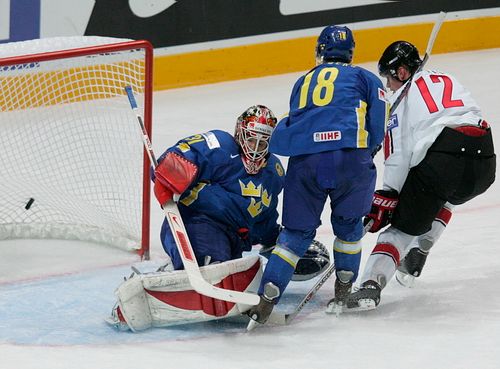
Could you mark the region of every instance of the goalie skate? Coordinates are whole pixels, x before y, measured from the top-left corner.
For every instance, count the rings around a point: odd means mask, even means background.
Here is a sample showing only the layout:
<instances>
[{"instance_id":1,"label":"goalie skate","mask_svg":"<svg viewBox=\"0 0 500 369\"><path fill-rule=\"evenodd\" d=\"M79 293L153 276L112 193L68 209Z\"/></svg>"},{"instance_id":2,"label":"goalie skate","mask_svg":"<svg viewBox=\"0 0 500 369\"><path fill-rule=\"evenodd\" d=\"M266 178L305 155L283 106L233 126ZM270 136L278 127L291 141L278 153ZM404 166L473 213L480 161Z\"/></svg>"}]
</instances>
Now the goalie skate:
<instances>
[{"instance_id":1,"label":"goalie skate","mask_svg":"<svg viewBox=\"0 0 500 369\"><path fill-rule=\"evenodd\" d=\"M128 331L131 329L130 328L123 318L121 320L120 318L121 312L119 311L119 307L117 303L113 308L110 316L104 320L106 323L111 326L115 329L121 331Z\"/></svg>"}]
</instances>

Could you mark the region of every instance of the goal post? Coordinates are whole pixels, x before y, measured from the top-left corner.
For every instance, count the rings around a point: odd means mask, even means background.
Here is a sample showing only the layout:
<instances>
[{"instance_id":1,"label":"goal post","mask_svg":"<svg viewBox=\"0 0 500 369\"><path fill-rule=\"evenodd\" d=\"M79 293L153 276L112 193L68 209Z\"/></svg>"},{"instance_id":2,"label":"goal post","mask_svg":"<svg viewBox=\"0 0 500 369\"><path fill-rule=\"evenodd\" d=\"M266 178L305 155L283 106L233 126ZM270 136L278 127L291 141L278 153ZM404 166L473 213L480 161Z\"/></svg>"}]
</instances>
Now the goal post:
<instances>
[{"instance_id":1,"label":"goal post","mask_svg":"<svg viewBox=\"0 0 500 369\"><path fill-rule=\"evenodd\" d=\"M153 48L149 42L111 38L82 36L41 39L0 45L0 239L25 238L71 239L110 245L129 250L137 250L145 259L149 258L150 218L150 164L143 146L135 115L130 108L124 87L131 86L134 90L147 132L151 136L152 108L152 82Z\"/></svg>"}]
</instances>

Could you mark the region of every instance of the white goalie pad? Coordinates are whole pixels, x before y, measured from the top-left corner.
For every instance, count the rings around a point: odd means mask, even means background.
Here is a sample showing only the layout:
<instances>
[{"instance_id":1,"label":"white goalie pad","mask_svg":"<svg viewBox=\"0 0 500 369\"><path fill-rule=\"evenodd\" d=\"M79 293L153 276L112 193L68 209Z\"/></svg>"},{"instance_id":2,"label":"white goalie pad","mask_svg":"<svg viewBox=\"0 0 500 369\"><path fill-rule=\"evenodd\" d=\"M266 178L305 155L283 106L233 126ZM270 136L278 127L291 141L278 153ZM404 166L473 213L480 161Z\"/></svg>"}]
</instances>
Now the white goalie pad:
<instances>
[{"instance_id":1,"label":"white goalie pad","mask_svg":"<svg viewBox=\"0 0 500 369\"><path fill-rule=\"evenodd\" d=\"M118 306L114 312L116 323L126 323L132 331L138 331L154 327L161 327L220 319L241 314L249 310L250 305L237 304L208 297L194 291L184 270L168 272L157 272L134 275L119 286L115 292L118 300ZM255 255L222 263L209 265L199 268L203 276L209 283L218 287L244 292L257 292L262 275L262 269L259 256Z\"/></svg>"}]
</instances>

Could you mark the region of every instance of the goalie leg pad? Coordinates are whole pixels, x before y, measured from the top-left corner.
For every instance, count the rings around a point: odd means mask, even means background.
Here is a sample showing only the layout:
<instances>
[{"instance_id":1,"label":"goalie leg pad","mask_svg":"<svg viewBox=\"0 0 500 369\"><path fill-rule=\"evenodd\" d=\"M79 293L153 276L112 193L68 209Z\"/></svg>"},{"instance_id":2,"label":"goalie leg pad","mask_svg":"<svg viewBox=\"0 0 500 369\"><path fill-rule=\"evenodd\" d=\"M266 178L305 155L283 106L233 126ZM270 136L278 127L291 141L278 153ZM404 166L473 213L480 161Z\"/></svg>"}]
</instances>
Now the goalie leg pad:
<instances>
[{"instance_id":1,"label":"goalie leg pad","mask_svg":"<svg viewBox=\"0 0 500 369\"><path fill-rule=\"evenodd\" d=\"M192 289L187 274L183 269L172 272L167 272L143 274L132 279L140 280L140 288L134 285L135 291L130 286L131 280L127 281L118 288L117 294L120 311L131 330L136 331L146 329L150 327L159 327L212 320L238 315L249 310L250 306L228 302L201 295ZM203 276L209 283L222 288L248 292L256 292L260 283L262 275L261 265L259 256L252 256L200 268Z\"/></svg>"},{"instance_id":2,"label":"goalie leg pad","mask_svg":"<svg viewBox=\"0 0 500 369\"><path fill-rule=\"evenodd\" d=\"M118 305L113 312L118 317L120 321L124 320L133 332L146 329L152 327L152 318L145 290L144 289L141 275L134 274L134 275L119 286L115 292L115 294L118 300Z\"/></svg>"}]
</instances>

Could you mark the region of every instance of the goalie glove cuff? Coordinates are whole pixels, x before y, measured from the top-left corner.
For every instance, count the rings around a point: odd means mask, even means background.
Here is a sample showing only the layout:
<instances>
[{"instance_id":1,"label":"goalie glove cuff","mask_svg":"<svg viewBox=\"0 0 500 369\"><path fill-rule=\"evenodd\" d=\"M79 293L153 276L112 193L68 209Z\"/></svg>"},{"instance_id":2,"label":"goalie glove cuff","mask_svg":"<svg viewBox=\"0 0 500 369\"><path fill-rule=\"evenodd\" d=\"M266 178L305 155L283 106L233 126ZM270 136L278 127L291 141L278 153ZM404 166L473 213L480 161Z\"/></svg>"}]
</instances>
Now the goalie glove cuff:
<instances>
[{"instance_id":1,"label":"goalie glove cuff","mask_svg":"<svg viewBox=\"0 0 500 369\"><path fill-rule=\"evenodd\" d=\"M173 198L173 193L170 189L163 185L164 184L157 179L156 179L154 183L154 187L153 188L155 196L160 204L162 206L163 206L169 201Z\"/></svg>"}]
</instances>

